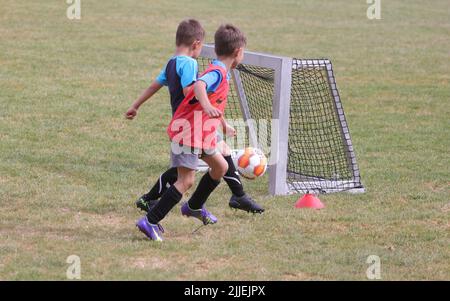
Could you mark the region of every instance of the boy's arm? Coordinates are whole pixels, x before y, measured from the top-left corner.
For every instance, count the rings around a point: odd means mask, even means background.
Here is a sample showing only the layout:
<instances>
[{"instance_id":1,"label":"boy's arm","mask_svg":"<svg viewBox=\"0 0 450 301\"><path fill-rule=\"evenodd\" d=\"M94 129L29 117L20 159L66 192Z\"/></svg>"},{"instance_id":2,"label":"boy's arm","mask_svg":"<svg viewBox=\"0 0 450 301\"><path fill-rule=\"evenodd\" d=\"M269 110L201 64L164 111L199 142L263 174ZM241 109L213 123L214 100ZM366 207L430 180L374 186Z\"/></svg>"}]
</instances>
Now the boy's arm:
<instances>
[{"instance_id":1,"label":"boy's arm","mask_svg":"<svg viewBox=\"0 0 450 301\"><path fill-rule=\"evenodd\" d=\"M125 114L126 119L132 119L137 115L137 111L142 104L150 98L164 86L156 80L145 90L144 90L140 97L132 104Z\"/></svg>"},{"instance_id":2,"label":"boy's arm","mask_svg":"<svg viewBox=\"0 0 450 301\"><path fill-rule=\"evenodd\" d=\"M210 102L207 95L206 88L206 83L201 80L198 80L194 85L194 91L196 99L198 100L202 107L204 111L208 116L212 118L216 118L221 117L222 114L220 110L214 107Z\"/></svg>"}]
</instances>

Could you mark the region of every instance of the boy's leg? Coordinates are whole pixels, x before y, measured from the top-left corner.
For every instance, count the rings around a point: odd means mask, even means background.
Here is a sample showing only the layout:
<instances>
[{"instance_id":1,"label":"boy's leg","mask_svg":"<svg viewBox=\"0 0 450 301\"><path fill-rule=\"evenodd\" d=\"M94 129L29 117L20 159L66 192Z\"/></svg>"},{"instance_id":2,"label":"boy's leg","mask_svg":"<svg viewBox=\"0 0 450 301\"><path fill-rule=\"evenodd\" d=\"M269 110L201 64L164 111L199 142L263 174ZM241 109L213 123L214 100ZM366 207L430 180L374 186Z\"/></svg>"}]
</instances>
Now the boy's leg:
<instances>
[{"instance_id":1,"label":"boy's leg","mask_svg":"<svg viewBox=\"0 0 450 301\"><path fill-rule=\"evenodd\" d=\"M192 195L189 201L184 204L181 209L182 215L195 217L203 222L204 225L217 223L217 218L208 211L204 206L207 199L212 192L218 185L220 181L227 169L227 164L220 152L213 155L204 156L202 159L209 165L210 169L201 179L196 189Z\"/></svg>"},{"instance_id":2,"label":"boy's leg","mask_svg":"<svg viewBox=\"0 0 450 301\"><path fill-rule=\"evenodd\" d=\"M182 196L192 185L195 179L195 170L189 168L183 167L178 167L178 180L170 187L167 190L163 195L158 203L147 213L147 217L148 221L152 224L156 224L160 222L177 203L181 200Z\"/></svg>"},{"instance_id":3,"label":"boy's leg","mask_svg":"<svg viewBox=\"0 0 450 301\"><path fill-rule=\"evenodd\" d=\"M222 140L218 144L218 148L221 152L224 158L228 164L228 169L223 177L225 181L229 187L233 195L237 197L241 197L245 194L243 186L240 178L232 159L231 155L231 151L228 145Z\"/></svg>"},{"instance_id":4,"label":"boy's leg","mask_svg":"<svg viewBox=\"0 0 450 301\"><path fill-rule=\"evenodd\" d=\"M162 240L161 234L163 231L159 223L177 203L181 200L183 193L187 191L193 184L195 179L195 171L198 165L198 156L191 153L177 153L171 152L171 162L173 167L177 167L178 179L174 184L167 189L155 206L148 211L147 215L140 219L136 224L140 231L143 232L146 236L152 240Z\"/></svg>"},{"instance_id":5,"label":"boy's leg","mask_svg":"<svg viewBox=\"0 0 450 301\"><path fill-rule=\"evenodd\" d=\"M214 153L216 154L204 156L202 159L207 163L210 168L210 170L204 174L197 187L193 194L188 202L189 207L194 210L201 209L205 203L207 199L212 192L219 184L221 179L225 173L228 167L226 161L223 156L219 153Z\"/></svg>"},{"instance_id":6,"label":"boy's leg","mask_svg":"<svg viewBox=\"0 0 450 301\"><path fill-rule=\"evenodd\" d=\"M162 174L160 176L158 180L150 190L149 192L143 195L136 201L136 205L138 208L147 212L156 204L159 198L163 195L166 190L176 182L177 178L177 167L171 167Z\"/></svg>"},{"instance_id":7,"label":"boy's leg","mask_svg":"<svg viewBox=\"0 0 450 301\"><path fill-rule=\"evenodd\" d=\"M221 151L224 158L228 164L228 169L226 173L223 177L232 192L232 196L229 202L229 206L236 209L240 209L249 212L256 213L260 213L264 212L264 208L258 204L249 196L245 192L242 183L231 156L231 151L228 145L222 140L218 145L218 146Z\"/></svg>"},{"instance_id":8,"label":"boy's leg","mask_svg":"<svg viewBox=\"0 0 450 301\"><path fill-rule=\"evenodd\" d=\"M144 200L148 201L152 200L156 200L160 198L168 188L174 184L177 180L177 175L178 175L176 167L171 167L163 173L160 176L158 180L150 190L149 192L143 195Z\"/></svg>"}]
</instances>

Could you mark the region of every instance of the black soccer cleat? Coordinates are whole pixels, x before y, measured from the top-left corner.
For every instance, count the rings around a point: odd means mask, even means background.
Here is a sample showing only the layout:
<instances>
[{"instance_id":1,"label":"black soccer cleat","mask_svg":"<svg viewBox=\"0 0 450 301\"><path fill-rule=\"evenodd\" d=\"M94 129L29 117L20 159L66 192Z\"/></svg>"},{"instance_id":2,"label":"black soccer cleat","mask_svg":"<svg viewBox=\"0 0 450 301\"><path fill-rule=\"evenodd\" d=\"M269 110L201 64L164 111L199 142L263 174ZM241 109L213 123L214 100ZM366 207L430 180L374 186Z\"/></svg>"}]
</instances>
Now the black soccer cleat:
<instances>
[{"instance_id":1,"label":"black soccer cleat","mask_svg":"<svg viewBox=\"0 0 450 301\"><path fill-rule=\"evenodd\" d=\"M143 194L135 203L137 208L143 211L147 212L157 204L158 200L152 200L146 201Z\"/></svg>"},{"instance_id":2,"label":"black soccer cleat","mask_svg":"<svg viewBox=\"0 0 450 301\"><path fill-rule=\"evenodd\" d=\"M265 209L255 202L251 197L246 194L245 194L241 197L237 197L233 195L229 201L229 205L231 208L238 209L249 212L254 213L262 213L266 210Z\"/></svg>"}]
</instances>

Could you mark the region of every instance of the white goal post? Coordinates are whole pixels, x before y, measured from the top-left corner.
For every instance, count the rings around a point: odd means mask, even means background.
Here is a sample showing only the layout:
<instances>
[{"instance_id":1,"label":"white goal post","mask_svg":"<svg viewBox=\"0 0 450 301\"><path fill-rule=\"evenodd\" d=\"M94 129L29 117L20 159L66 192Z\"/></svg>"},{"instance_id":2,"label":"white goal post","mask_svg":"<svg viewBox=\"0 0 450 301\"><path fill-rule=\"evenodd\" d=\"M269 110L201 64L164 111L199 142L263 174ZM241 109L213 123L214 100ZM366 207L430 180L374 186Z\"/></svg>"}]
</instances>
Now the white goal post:
<instances>
[{"instance_id":1,"label":"white goal post","mask_svg":"<svg viewBox=\"0 0 450 301\"><path fill-rule=\"evenodd\" d=\"M324 193L343 191L354 192L364 192L347 124L340 99L330 61L326 59L316 60L305 60L246 51L243 61L240 66L232 71L233 85L240 112L230 114L244 119L248 134L248 142L250 146L258 147L258 132L254 120L260 118L271 119L270 140L270 153L268 170L269 176L269 194L274 195L282 195L305 192ZM203 45L199 66L202 59L208 62L216 57L213 45ZM262 102L269 103L270 108L261 109ZM264 89L265 95L257 94Z\"/></svg>"}]
</instances>

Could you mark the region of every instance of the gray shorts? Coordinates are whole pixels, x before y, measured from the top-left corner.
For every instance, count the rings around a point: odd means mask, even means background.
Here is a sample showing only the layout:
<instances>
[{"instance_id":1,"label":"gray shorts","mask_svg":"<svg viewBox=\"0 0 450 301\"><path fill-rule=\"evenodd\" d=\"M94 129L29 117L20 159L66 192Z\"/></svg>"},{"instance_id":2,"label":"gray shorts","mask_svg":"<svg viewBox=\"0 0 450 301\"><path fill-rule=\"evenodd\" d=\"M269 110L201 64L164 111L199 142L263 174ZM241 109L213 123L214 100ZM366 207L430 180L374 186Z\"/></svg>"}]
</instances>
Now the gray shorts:
<instances>
[{"instance_id":1,"label":"gray shorts","mask_svg":"<svg viewBox=\"0 0 450 301\"><path fill-rule=\"evenodd\" d=\"M210 156L215 154L217 150L210 151L206 153L202 152L197 149L193 149L190 147L182 147L182 152L179 152L179 150L175 151L172 148L170 151L170 167L185 167L193 170L197 170L200 164L200 159L206 156Z\"/></svg>"},{"instance_id":2,"label":"gray shorts","mask_svg":"<svg viewBox=\"0 0 450 301\"><path fill-rule=\"evenodd\" d=\"M205 156L216 154L217 150L209 150L207 151L196 148L194 148L187 146L181 146L175 143L171 143L171 158L170 156L171 167L183 167L195 170L199 167L199 159ZM223 135L217 131L217 139L216 143L223 141Z\"/></svg>"},{"instance_id":3,"label":"gray shorts","mask_svg":"<svg viewBox=\"0 0 450 301\"><path fill-rule=\"evenodd\" d=\"M200 154L199 150L189 147L181 146L171 142L171 155L170 157L171 167L185 167L193 170L197 169L199 162L199 154Z\"/></svg>"},{"instance_id":4,"label":"gray shorts","mask_svg":"<svg viewBox=\"0 0 450 301\"><path fill-rule=\"evenodd\" d=\"M176 154L173 152L171 152L171 157L170 159L171 163L171 167L183 167L195 170L198 168L199 162L199 156L195 154L185 153L180 154Z\"/></svg>"},{"instance_id":5,"label":"gray shorts","mask_svg":"<svg viewBox=\"0 0 450 301\"><path fill-rule=\"evenodd\" d=\"M206 153L203 151L189 147L183 147L179 147L179 149L171 149L171 158L170 156L171 167L183 167L188 168L193 170L197 170L199 165L199 161L202 157L215 154L217 152L214 150ZM182 149L180 153L180 148Z\"/></svg>"}]
</instances>

